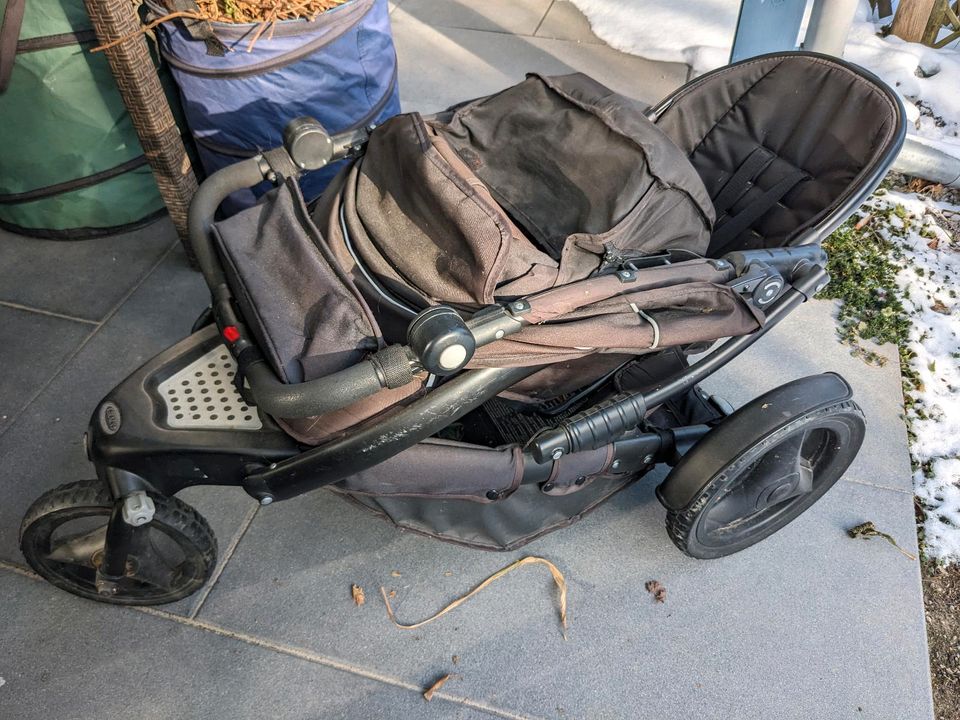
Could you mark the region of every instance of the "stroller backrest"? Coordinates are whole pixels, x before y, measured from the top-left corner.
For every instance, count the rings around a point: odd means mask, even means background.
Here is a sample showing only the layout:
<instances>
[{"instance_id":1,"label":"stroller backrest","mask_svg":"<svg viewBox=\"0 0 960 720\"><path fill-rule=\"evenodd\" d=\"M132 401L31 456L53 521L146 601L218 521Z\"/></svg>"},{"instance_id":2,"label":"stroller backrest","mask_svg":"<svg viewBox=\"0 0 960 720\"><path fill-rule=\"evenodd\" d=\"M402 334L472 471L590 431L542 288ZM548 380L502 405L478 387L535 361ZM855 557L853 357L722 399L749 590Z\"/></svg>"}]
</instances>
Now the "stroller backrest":
<instances>
[{"instance_id":1,"label":"stroller backrest","mask_svg":"<svg viewBox=\"0 0 960 720\"><path fill-rule=\"evenodd\" d=\"M873 191L902 144L905 125L902 105L889 87L867 71L832 57L800 52L762 56L714 71L683 87L648 113L687 155L703 181L714 203L717 219L707 254L715 257L734 250L775 247L818 240L844 219L844 215ZM806 231L817 230L812 239Z\"/></svg>"}]
</instances>

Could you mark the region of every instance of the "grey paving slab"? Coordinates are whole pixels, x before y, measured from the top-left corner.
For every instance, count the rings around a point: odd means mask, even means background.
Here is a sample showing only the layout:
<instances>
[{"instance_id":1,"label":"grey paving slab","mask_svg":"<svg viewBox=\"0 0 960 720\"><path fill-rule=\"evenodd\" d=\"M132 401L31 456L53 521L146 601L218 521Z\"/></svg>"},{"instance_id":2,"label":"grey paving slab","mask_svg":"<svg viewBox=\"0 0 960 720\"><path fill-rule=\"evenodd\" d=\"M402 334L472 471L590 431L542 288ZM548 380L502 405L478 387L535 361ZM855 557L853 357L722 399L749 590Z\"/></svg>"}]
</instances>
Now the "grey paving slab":
<instances>
[{"instance_id":1,"label":"grey paving slab","mask_svg":"<svg viewBox=\"0 0 960 720\"><path fill-rule=\"evenodd\" d=\"M406 0L391 16L399 60L401 100L405 110L436 111L466 99L492 93L520 81L527 72L561 74L579 71L593 76L618 92L647 103L659 100L686 80L687 65L655 62L621 53L603 45L431 26L406 11L412 0Z\"/></svg>"},{"instance_id":2,"label":"grey paving slab","mask_svg":"<svg viewBox=\"0 0 960 720\"><path fill-rule=\"evenodd\" d=\"M0 569L0 586L5 600L0 608L0 717L19 720L75 720L135 718L232 720L273 718L302 719L412 718L474 720L490 716L438 696L427 704L415 688L392 685L262 647L133 610L80 601L41 582Z\"/></svg>"},{"instance_id":3,"label":"grey paving slab","mask_svg":"<svg viewBox=\"0 0 960 720\"><path fill-rule=\"evenodd\" d=\"M20 520L32 501L44 491L64 483L95 476L82 448L82 435L99 400L123 378L155 354L188 334L193 320L207 302L207 292L200 276L189 268L179 246L155 270L120 309L84 347L0 439L0 494L0 557L21 562L17 537ZM227 548L254 502L239 488L198 488L187 491L183 496L207 517L219 539L221 550ZM200 597L196 596L170 607L174 611L189 614Z\"/></svg>"},{"instance_id":4,"label":"grey paving slab","mask_svg":"<svg viewBox=\"0 0 960 720\"><path fill-rule=\"evenodd\" d=\"M854 483L839 483L817 506L779 534L737 556L709 562L690 560L672 546L663 529L663 513L648 484L630 489L575 526L543 538L519 553L496 554L464 549L400 531L327 493L313 493L293 503L280 503L260 512L198 617L310 648L341 660L386 669L411 680L459 655L460 687L467 696L518 713L541 717L633 718L648 713L659 718L931 718L931 706L918 567L886 543L849 540L844 530L869 518L888 530L910 550L916 549L910 496ZM560 637L554 587L545 569L524 568L429 627L409 632L390 626L376 592L380 583L396 591L396 612L403 623L425 618L499 568L527 553L555 561L568 578L571 625L567 642ZM653 578L667 586L667 603L658 606L642 587ZM350 603L350 584L364 586L369 602L359 609Z\"/></svg>"},{"instance_id":5,"label":"grey paving slab","mask_svg":"<svg viewBox=\"0 0 960 720\"><path fill-rule=\"evenodd\" d=\"M147 272L177 239L170 220L166 217L141 229L128 233L84 241L64 242L26 238L0 230L0 299L86 319L101 320Z\"/></svg>"},{"instance_id":6,"label":"grey paving slab","mask_svg":"<svg viewBox=\"0 0 960 720\"><path fill-rule=\"evenodd\" d=\"M485 0L479 3L466 0L404 0L403 11L420 21L429 25L524 35L533 35L551 4L551 0Z\"/></svg>"},{"instance_id":7,"label":"grey paving slab","mask_svg":"<svg viewBox=\"0 0 960 720\"><path fill-rule=\"evenodd\" d=\"M541 37L592 43L603 43L593 32L589 22L580 10L569 0L555 0L534 35Z\"/></svg>"},{"instance_id":8,"label":"grey paving slab","mask_svg":"<svg viewBox=\"0 0 960 720\"><path fill-rule=\"evenodd\" d=\"M0 434L6 429L25 405L44 385L61 365L95 329L92 325L10 307L0 304Z\"/></svg>"},{"instance_id":9,"label":"grey paving slab","mask_svg":"<svg viewBox=\"0 0 960 720\"><path fill-rule=\"evenodd\" d=\"M854 398L864 411L867 423L867 434L856 464L845 477L849 479L895 489L912 494L912 478L909 459L906 429L902 418L903 402L897 353L892 345L872 348L888 360L882 367L868 365L850 354L848 347L837 342L834 318L835 302L817 300L803 305L760 341L703 385L708 391L725 396L738 407L762 392L799 377L829 371L837 372L849 382L854 391Z\"/></svg>"}]
</instances>

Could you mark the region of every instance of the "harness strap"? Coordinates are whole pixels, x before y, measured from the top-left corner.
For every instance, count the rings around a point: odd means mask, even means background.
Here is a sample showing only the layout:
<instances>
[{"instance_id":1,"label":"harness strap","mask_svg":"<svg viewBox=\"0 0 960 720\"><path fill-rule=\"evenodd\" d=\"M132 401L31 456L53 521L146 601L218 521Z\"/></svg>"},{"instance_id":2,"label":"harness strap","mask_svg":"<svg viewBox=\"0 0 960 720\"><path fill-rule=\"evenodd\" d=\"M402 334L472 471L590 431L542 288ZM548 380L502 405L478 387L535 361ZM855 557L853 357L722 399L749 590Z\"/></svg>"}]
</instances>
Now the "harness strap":
<instances>
[{"instance_id":1,"label":"harness strap","mask_svg":"<svg viewBox=\"0 0 960 720\"><path fill-rule=\"evenodd\" d=\"M748 189L753 181L770 165L775 157L774 153L759 145L749 155L724 185L712 200L719 220L741 198Z\"/></svg>"},{"instance_id":2,"label":"harness strap","mask_svg":"<svg viewBox=\"0 0 960 720\"><path fill-rule=\"evenodd\" d=\"M796 168L735 215L725 215L717 224L711 238L709 250L710 256L718 256L730 243L751 226L773 207L793 188L803 180L809 177L803 170Z\"/></svg>"}]
</instances>

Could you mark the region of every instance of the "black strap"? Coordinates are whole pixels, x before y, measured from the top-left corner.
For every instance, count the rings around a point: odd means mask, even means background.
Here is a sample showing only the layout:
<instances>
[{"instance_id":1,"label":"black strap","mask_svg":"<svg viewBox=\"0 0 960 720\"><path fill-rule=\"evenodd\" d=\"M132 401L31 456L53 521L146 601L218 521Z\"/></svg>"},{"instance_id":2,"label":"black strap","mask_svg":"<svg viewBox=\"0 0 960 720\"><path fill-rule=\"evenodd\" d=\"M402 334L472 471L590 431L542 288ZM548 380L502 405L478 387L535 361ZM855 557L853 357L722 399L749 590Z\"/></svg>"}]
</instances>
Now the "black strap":
<instances>
[{"instance_id":1,"label":"black strap","mask_svg":"<svg viewBox=\"0 0 960 720\"><path fill-rule=\"evenodd\" d=\"M295 164L287 151L284 147L279 147L263 152L262 156L274 173L281 178L298 178L302 171Z\"/></svg>"},{"instance_id":2,"label":"black strap","mask_svg":"<svg viewBox=\"0 0 960 720\"><path fill-rule=\"evenodd\" d=\"M729 210L745 193L751 184L772 162L775 157L774 153L759 145L749 155L712 200L718 217L723 217Z\"/></svg>"},{"instance_id":3,"label":"black strap","mask_svg":"<svg viewBox=\"0 0 960 720\"><path fill-rule=\"evenodd\" d=\"M0 195L0 205L22 203L41 199L91 186L146 165L148 161L145 155L141 155L114 167L85 176L69 180L56 184L18 193Z\"/></svg>"},{"instance_id":4,"label":"black strap","mask_svg":"<svg viewBox=\"0 0 960 720\"><path fill-rule=\"evenodd\" d=\"M751 226L773 207L794 187L809 176L802 170L795 167L784 177L734 216L727 215L719 221L712 235L709 250L710 256L714 257L721 253L732 241Z\"/></svg>"},{"instance_id":5,"label":"black strap","mask_svg":"<svg viewBox=\"0 0 960 720\"><path fill-rule=\"evenodd\" d=\"M8 0L0 27L0 93L4 93L9 84L17 51L17 45L24 15L26 0Z\"/></svg>"},{"instance_id":6,"label":"black strap","mask_svg":"<svg viewBox=\"0 0 960 720\"><path fill-rule=\"evenodd\" d=\"M181 22L188 33L193 39L204 41L208 56L223 57L226 53L227 49L223 42L217 37L210 22L206 20L199 20L191 18L180 18ZM166 0L165 5L170 12L180 11L184 12L199 13L199 8L195 0Z\"/></svg>"}]
</instances>

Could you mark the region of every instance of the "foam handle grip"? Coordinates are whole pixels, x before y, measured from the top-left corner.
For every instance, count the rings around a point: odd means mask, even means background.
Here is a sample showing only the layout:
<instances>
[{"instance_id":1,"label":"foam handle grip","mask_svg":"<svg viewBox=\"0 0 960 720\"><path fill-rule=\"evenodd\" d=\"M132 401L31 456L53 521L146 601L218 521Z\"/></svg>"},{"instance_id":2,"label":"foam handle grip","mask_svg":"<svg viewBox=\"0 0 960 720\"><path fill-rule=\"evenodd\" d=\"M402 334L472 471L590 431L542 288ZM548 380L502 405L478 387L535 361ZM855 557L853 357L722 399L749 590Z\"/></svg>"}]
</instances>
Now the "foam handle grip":
<instances>
[{"instance_id":1,"label":"foam handle grip","mask_svg":"<svg viewBox=\"0 0 960 720\"><path fill-rule=\"evenodd\" d=\"M645 418L646 404L642 393L617 395L597 405L562 422L555 428L544 430L532 439L529 448L535 460L540 464L560 457L565 454L594 449L607 445L638 425Z\"/></svg>"}]
</instances>

